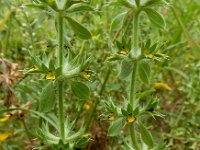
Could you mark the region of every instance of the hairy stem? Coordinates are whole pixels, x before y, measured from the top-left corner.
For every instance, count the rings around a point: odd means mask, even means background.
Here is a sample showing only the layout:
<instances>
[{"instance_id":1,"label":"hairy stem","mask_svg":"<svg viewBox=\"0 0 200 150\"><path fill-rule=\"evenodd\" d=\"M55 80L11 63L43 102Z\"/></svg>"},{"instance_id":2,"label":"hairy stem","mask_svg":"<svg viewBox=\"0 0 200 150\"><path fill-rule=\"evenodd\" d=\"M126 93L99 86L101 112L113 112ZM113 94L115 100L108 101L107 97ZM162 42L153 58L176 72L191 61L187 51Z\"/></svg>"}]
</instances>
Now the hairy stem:
<instances>
[{"instance_id":1,"label":"hairy stem","mask_svg":"<svg viewBox=\"0 0 200 150\"><path fill-rule=\"evenodd\" d=\"M63 63L63 49L64 45L63 43L64 39L62 38L64 38L63 33L63 14L60 10L60 13L59 11L57 15L58 27L58 56L57 54L58 58L58 64L60 68L61 66L61 76L63 72L62 73ZM64 140L65 136L64 123L64 94L63 83L64 82L60 81L58 83L58 92L59 108L59 117L60 131L60 135L62 140Z\"/></svg>"},{"instance_id":2,"label":"hairy stem","mask_svg":"<svg viewBox=\"0 0 200 150\"><path fill-rule=\"evenodd\" d=\"M135 51L138 51L139 43L139 12L136 12L134 16L134 29L133 33L134 31L133 38L133 47Z\"/></svg>"},{"instance_id":3,"label":"hairy stem","mask_svg":"<svg viewBox=\"0 0 200 150\"><path fill-rule=\"evenodd\" d=\"M137 64L137 60L135 61L133 66L134 66L132 73L131 83L130 88L130 105L131 105L133 109L134 107L134 106L136 98L136 85L137 69L138 65ZM134 37L133 42L133 48L134 52L132 53L138 54L139 48L138 50L139 46L139 13L136 13L134 16L134 32L133 39ZM140 150L140 147L138 142L137 139L135 131L134 124L130 124L130 131L132 142L135 147L136 150Z\"/></svg>"},{"instance_id":4,"label":"hairy stem","mask_svg":"<svg viewBox=\"0 0 200 150\"><path fill-rule=\"evenodd\" d=\"M131 81L130 88L130 104L132 107L133 109L134 107L134 105L136 97L136 83L137 69L138 65L136 61L134 64L134 68L133 68Z\"/></svg>"},{"instance_id":5,"label":"hairy stem","mask_svg":"<svg viewBox=\"0 0 200 150\"><path fill-rule=\"evenodd\" d=\"M136 150L140 150L140 149L137 139L135 131L134 125L131 124L130 126L130 130L132 142L135 147Z\"/></svg>"}]
</instances>

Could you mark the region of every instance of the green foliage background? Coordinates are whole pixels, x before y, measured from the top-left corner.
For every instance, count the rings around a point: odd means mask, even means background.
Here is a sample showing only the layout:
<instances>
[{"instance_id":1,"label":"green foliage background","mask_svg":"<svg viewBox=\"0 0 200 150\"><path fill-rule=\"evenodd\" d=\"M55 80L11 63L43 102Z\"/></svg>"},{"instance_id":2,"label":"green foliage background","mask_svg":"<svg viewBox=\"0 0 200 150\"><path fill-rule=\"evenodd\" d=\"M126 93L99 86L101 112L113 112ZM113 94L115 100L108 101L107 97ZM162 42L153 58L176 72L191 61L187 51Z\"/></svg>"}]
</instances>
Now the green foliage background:
<instances>
[{"instance_id":1,"label":"green foliage background","mask_svg":"<svg viewBox=\"0 0 200 150\"><path fill-rule=\"evenodd\" d=\"M163 43L163 45L159 45L163 54L169 57L167 60L152 65L152 74L149 86L143 85L137 89L141 91L148 89L153 89L156 82L160 82L168 84L172 89L172 91L163 90L159 90L154 93L154 97L159 98L159 104L155 109L163 114L163 118L159 117L154 118L146 118L147 125L151 131L156 142L162 138L168 149L175 150L200 150L200 144L200 72L200 44L199 40L200 32L200 0L171 0L170 3L173 7L165 7L159 10L165 19L166 23L165 29L159 29L152 25L144 14L141 15L142 20L140 24L141 33L141 43L146 43L149 38L152 43ZM72 14L76 20L89 29L92 35L92 40L84 41L77 37L69 26L64 27L69 36L65 35L65 50L70 46L70 50L76 53L82 49L86 55L91 57L90 69L92 70L89 86L91 91L90 99L93 100L110 67L111 74L100 102L95 113L96 118L93 124L94 125L102 114L106 115L105 104L111 96L117 107L122 104L127 95L128 86L127 82L123 82L117 77L120 64L107 62L107 58L113 54L119 51L113 41L117 40L121 41L123 34L117 35L118 30L114 31L110 31L110 26L113 19L116 15L123 11L123 9L115 6L109 6L109 0L90 0L91 6L99 11L91 12L81 12L81 16L76 13ZM24 70L27 68L32 68L34 64L30 63L30 58L28 50L32 51L34 55L39 55L45 52L50 57L54 57L56 45L56 24L52 16L43 11L38 11L29 7L23 6L28 2L24 0L0 0L0 47L1 57L19 65L19 70ZM44 80L44 76L36 74L31 74L14 87L14 92L20 105L29 102L33 104L33 110L38 110L38 103L41 91L48 81ZM14 118L5 123L0 123L0 133L6 131L7 129L12 130L13 136L0 143L0 149L6 150L17 149L26 149L24 145L29 145L29 141L23 127L23 124L19 118ZM73 120L79 112L85 101L79 99L67 90L66 95L65 111L68 117ZM29 130L30 137L35 138L37 130L42 121L35 115L27 115L24 119ZM113 138L109 138L109 149L118 149L122 145L123 137L119 137L119 143ZM89 113L87 110L83 110L78 121L79 125L87 121L87 117ZM3 98L6 91L0 90L0 107L4 109L3 102ZM131 35L130 30L131 26L126 29L127 35ZM148 101L148 99L144 99L144 103Z\"/></svg>"}]
</instances>

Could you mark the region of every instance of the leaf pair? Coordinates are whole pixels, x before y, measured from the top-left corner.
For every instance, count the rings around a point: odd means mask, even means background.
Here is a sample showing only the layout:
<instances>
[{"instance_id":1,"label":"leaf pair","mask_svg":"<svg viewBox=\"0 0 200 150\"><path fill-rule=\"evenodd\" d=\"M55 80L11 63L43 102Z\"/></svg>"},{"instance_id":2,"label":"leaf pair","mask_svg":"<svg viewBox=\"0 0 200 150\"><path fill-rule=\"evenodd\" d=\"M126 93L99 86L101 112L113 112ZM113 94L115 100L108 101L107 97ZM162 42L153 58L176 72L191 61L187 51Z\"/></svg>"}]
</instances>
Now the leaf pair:
<instances>
[{"instance_id":1,"label":"leaf pair","mask_svg":"<svg viewBox=\"0 0 200 150\"><path fill-rule=\"evenodd\" d=\"M150 82L151 69L149 64L150 63L144 60L140 60L142 61L139 61L138 66L138 70L139 76L142 82L148 85ZM132 73L133 69L135 66L134 67L134 63L133 61L128 59L124 59L121 64L121 68L120 71L119 76L121 79L125 79Z\"/></svg>"},{"instance_id":2,"label":"leaf pair","mask_svg":"<svg viewBox=\"0 0 200 150\"><path fill-rule=\"evenodd\" d=\"M53 83L54 82L49 82L44 88L42 91L39 101L39 111L45 113L50 112L53 108L56 102L56 93L55 89L56 89ZM90 92L89 88L85 84L81 82L80 82L75 81L71 82L71 88L72 90L75 95L76 96L81 99L89 99Z\"/></svg>"},{"instance_id":3,"label":"leaf pair","mask_svg":"<svg viewBox=\"0 0 200 150\"><path fill-rule=\"evenodd\" d=\"M153 139L151 134L141 122L139 122L139 125L141 137L145 144L148 145L149 148L153 148L154 146L154 144ZM121 118L116 119L118 120L113 121L108 130L108 135L113 137L114 136L118 136L120 133L123 126L122 127L122 123L123 119Z\"/></svg>"}]
</instances>

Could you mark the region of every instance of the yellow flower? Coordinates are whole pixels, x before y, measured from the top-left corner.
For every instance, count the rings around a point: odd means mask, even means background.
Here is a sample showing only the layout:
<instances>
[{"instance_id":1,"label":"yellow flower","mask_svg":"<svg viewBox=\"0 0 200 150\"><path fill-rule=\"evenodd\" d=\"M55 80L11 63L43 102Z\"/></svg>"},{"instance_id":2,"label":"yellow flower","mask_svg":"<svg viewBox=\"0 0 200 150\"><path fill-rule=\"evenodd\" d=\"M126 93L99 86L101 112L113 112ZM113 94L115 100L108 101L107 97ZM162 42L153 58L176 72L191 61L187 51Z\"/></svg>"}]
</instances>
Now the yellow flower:
<instances>
[{"instance_id":1,"label":"yellow flower","mask_svg":"<svg viewBox=\"0 0 200 150\"><path fill-rule=\"evenodd\" d=\"M148 53L146 50L144 53L146 57L152 59L154 56L155 55Z\"/></svg>"},{"instance_id":2,"label":"yellow flower","mask_svg":"<svg viewBox=\"0 0 200 150\"><path fill-rule=\"evenodd\" d=\"M0 135L0 142L5 141L11 134L11 132L5 132L1 134Z\"/></svg>"},{"instance_id":3,"label":"yellow flower","mask_svg":"<svg viewBox=\"0 0 200 150\"><path fill-rule=\"evenodd\" d=\"M117 55L110 55L112 56L108 56L106 60L108 60L106 61L112 60L117 58Z\"/></svg>"},{"instance_id":4,"label":"yellow flower","mask_svg":"<svg viewBox=\"0 0 200 150\"><path fill-rule=\"evenodd\" d=\"M80 72L80 74L83 78L88 79L92 76L91 75L84 71Z\"/></svg>"},{"instance_id":5,"label":"yellow flower","mask_svg":"<svg viewBox=\"0 0 200 150\"><path fill-rule=\"evenodd\" d=\"M119 51L119 54L126 55L128 55L128 51L124 49L124 50Z\"/></svg>"},{"instance_id":6,"label":"yellow flower","mask_svg":"<svg viewBox=\"0 0 200 150\"><path fill-rule=\"evenodd\" d=\"M172 89L168 84L164 83L160 83L162 82L158 83L154 83L154 88L158 90L160 89L161 91L162 89L165 90L172 91Z\"/></svg>"},{"instance_id":7,"label":"yellow flower","mask_svg":"<svg viewBox=\"0 0 200 150\"><path fill-rule=\"evenodd\" d=\"M38 67L34 65L33 68L29 69L28 71L30 72L39 71L39 68Z\"/></svg>"},{"instance_id":8,"label":"yellow flower","mask_svg":"<svg viewBox=\"0 0 200 150\"><path fill-rule=\"evenodd\" d=\"M136 119L132 114L129 114L127 118L127 120L129 123L133 123L137 120Z\"/></svg>"},{"instance_id":9,"label":"yellow flower","mask_svg":"<svg viewBox=\"0 0 200 150\"><path fill-rule=\"evenodd\" d=\"M10 116L8 115L6 116L5 116L2 118L0 118L0 122L5 122L9 120Z\"/></svg>"},{"instance_id":10,"label":"yellow flower","mask_svg":"<svg viewBox=\"0 0 200 150\"><path fill-rule=\"evenodd\" d=\"M87 100L89 101L86 101L83 107L87 110L90 110L93 103L91 100Z\"/></svg>"},{"instance_id":11,"label":"yellow flower","mask_svg":"<svg viewBox=\"0 0 200 150\"><path fill-rule=\"evenodd\" d=\"M114 113L111 113L108 117L109 122L110 121L114 121L116 117Z\"/></svg>"},{"instance_id":12,"label":"yellow flower","mask_svg":"<svg viewBox=\"0 0 200 150\"><path fill-rule=\"evenodd\" d=\"M90 138L91 136L91 134L89 133L85 133L87 134L83 134L82 137L85 138Z\"/></svg>"},{"instance_id":13,"label":"yellow flower","mask_svg":"<svg viewBox=\"0 0 200 150\"><path fill-rule=\"evenodd\" d=\"M53 72L49 72L45 77L46 80L55 80L56 76L55 78L55 73Z\"/></svg>"}]
</instances>

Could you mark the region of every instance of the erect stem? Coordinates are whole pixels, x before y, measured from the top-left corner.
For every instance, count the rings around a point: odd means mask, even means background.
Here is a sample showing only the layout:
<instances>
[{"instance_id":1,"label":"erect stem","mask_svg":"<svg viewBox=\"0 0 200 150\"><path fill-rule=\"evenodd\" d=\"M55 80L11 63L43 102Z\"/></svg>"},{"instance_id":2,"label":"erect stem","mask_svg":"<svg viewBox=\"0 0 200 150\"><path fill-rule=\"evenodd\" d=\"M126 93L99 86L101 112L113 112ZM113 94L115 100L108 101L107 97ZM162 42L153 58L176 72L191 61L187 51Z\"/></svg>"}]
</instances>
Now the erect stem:
<instances>
[{"instance_id":1,"label":"erect stem","mask_svg":"<svg viewBox=\"0 0 200 150\"><path fill-rule=\"evenodd\" d=\"M133 33L134 31L133 37L133 41L134 39L133 43L133 47L135 51L138 51L139 41L139 13L141 12L136 12L134 16L134 30Z\"/></svg>"},{"instance_id":2,"label":"erect stem","mask_svg":"<svg viewBox=\"0 0 200 150\"><path fill-rule=\"evenodd\" d=\"M136 97L136 83L137 69L138 66L137 61L133 63L135 64L133 65L134 67L133 68L131 81L130 88L130 104L132 107L133 109L134 107L134 105Z\"/></svg>"},{"instance_id":3,"label":"erect stem","mask_svg":"<svg viewBox=\"0 0 200 150\"><path fill-rule=\"evenodd\" d=\"M130 90L130 105L131 105L133 109L134 107L134 106L136 98L136 83L137 71L138 63L137 65L137 60L134 61L134 62L131 81ZM134 14L134 32L133 39L134 37L133 44L133 50L132 48L134 54L138 54L139 48L139 12L136 12L135 16ZM132 142L135 147L136 150L140 150L140 146L139 146L135 131L134 124L130 124L130 131Z\"/></svg>"},{"instance_id":4,"label":"erect stem","mask_svg":"<svg viewBox=\"0 0 200 150\"><path fill-rule=\"evenodd\" d=\"M130 104L132 107L133 109L134 107L136 96L136 83L137 71L137 67L138 65L136 61L134 64L134 66L132 74L130 89ZM135 131L134 124L130 124L130 132L133 145L134 145L136 150L140 150L140 148L137 140Z\"/></svg>"},{"instance_id":5,"label":"erect stem","mask_svg":"<svg viewBox=\"0 0 200 150\"><path fill-rule=\"evenodd\" d=\"M58 11L58 17L57 15L58 19L57 17L58 21L58 63L59 67L62 67L63 63L63 52L64 42L62 41L64 41L63 37L64 39L63 32L63 14L61 10L59 13Z\"/></svg>"},{"instance_id":6,"label":"erect stem","mask_svg":"<svg viewBox=\"0 0 200 150\"><path fill-rule=\"evenodd\" d=\"M58 53L57 51L58 55L57 54L58 58L58 64L60 68L61 66L61 73L60 75L64 74L63 73L63 52L64 42L63 44L64 39L62 38L64 38L63 33L63 13L61 10L60 13L59 11L57 15L58 31ZM64 122L65 122L64 117L64 94L63 83L62 81L58 81L58 92L59 108L59 119L60 131L60 135L63 142L65 137Z\"/></svg>"}]
</instances>

